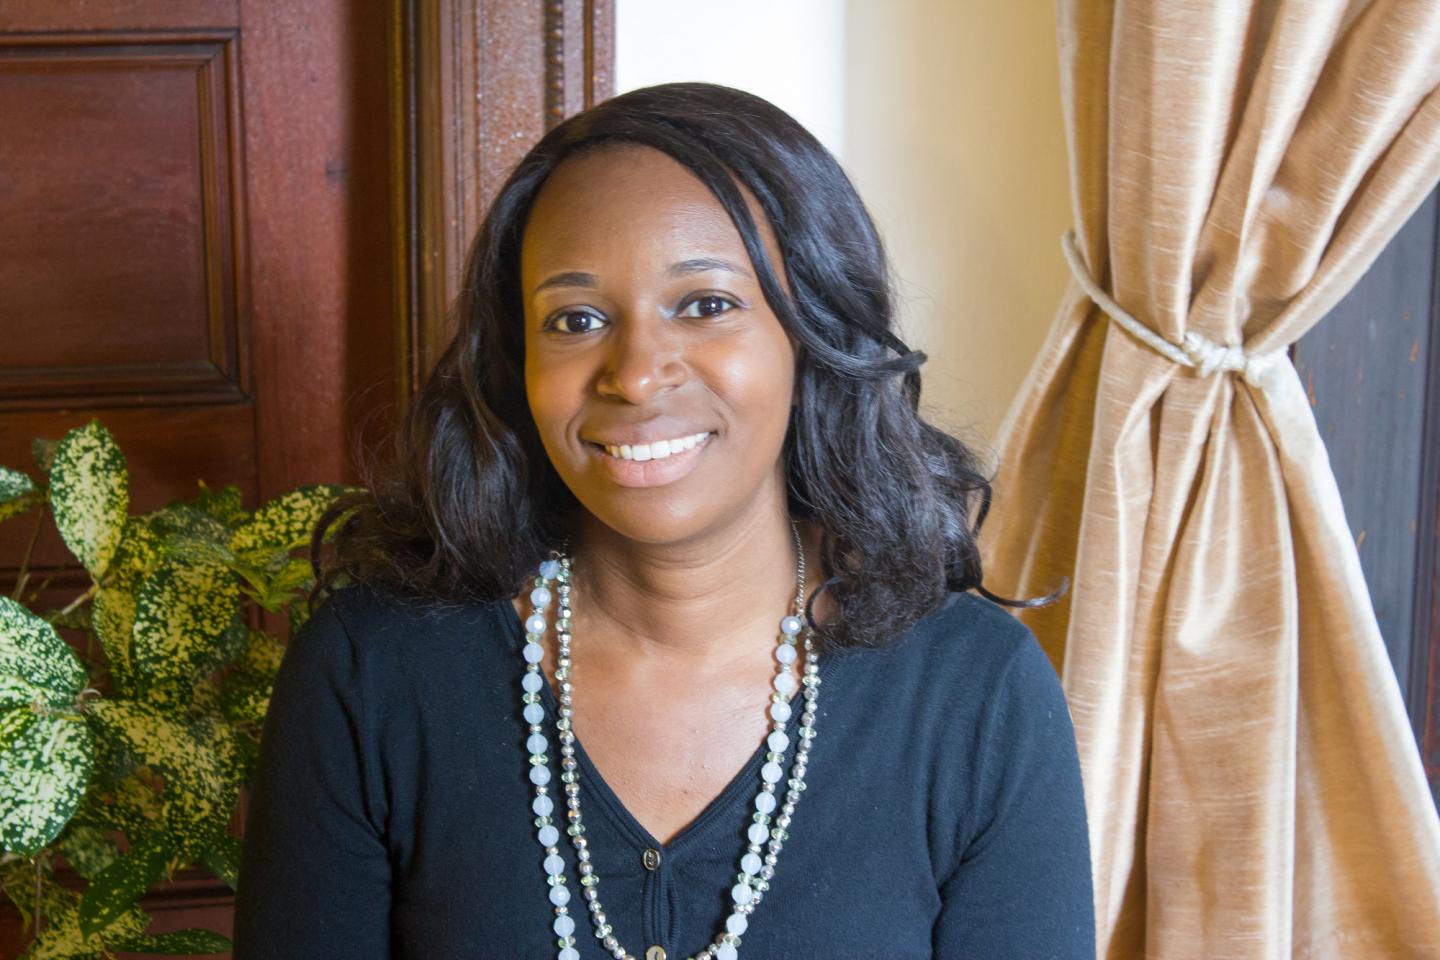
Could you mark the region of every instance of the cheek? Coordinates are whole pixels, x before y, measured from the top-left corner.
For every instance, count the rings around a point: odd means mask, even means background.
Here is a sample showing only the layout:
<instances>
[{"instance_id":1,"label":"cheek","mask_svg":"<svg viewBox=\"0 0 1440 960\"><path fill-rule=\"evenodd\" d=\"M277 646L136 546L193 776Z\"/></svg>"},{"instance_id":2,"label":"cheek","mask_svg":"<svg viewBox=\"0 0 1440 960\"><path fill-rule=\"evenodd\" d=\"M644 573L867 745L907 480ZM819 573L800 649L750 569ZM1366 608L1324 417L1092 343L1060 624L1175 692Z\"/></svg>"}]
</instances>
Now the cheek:
<instances>
[{"instance_id":1,"label":"cheek","mask_svg":"<svg viewBox=\"0 0 1440 960\"><path fill-rule=\"evenodd\" d=\"M733 407L742 411L754 421L751 427L759 432L775 432L783 434L787 424L793 387L793 356L787 340L782 338L777 342L751 342L727 352L722 362L714 368L717 380Z\"/></svg>"},{"instance_id":2,"label":"cheek","mask_svg":"<svg viewBox=\"0 0 1440 960\"><path fill-rule=\"evenodd\" d=\"M537 429L548 447L554 439L563 436L566 425L574 416L578 402L574 392L574 378L566 375L565 371L548 364L534 364L526 362L525 381L528 406Z\"/></svg>"}]
</instances>

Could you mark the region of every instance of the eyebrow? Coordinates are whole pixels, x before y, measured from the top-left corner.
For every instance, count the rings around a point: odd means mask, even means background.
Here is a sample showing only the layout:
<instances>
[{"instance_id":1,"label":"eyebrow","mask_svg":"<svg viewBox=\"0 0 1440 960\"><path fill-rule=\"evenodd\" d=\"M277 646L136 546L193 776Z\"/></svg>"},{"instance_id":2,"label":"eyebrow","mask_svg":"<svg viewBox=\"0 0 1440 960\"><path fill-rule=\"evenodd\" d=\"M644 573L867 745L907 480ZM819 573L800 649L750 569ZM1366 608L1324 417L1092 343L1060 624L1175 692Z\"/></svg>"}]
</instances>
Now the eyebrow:
<instances>
[{"instance_id":1,"label":"eyebrow","mask_svg":"<svg viewBox=\"0 0 1440 960\"><path fill-rule=\"evenodd\" d=\"M729 272L748 278L753 279L749 271L729 261L720 258L702 257L689 259L671 264L666 271L667 278L677 278L691 274L713 270ZM569 271L556 274L540 282L532 292L532 296L548 289L560 287L598 287L598 280L594 274L581 271Z\"/></svg>"}]
</instances>

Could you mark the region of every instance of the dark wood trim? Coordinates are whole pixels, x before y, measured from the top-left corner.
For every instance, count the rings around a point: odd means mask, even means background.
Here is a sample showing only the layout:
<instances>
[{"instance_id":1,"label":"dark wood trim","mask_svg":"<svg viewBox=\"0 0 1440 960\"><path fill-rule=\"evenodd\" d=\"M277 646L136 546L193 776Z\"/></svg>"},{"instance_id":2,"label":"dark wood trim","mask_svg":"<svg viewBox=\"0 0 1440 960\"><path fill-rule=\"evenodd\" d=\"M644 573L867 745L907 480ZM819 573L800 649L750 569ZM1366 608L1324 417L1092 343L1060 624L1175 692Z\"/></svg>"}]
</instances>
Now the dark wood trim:
<instances>
[{"instance_id":1,"label":"dark wood trim","mask_svg":"<svg viewBox=\"0 0 1440 960\"><path fill-rule=\"evenodd\" d=\"M459 289L465 255L491 198L524 151L564 117L613 95L614 0L391 0L394 199L401 221L394 224L397 325L397 399L403 408L435 361L454 331L449 312Z\"/></svg>"}]
</instances>

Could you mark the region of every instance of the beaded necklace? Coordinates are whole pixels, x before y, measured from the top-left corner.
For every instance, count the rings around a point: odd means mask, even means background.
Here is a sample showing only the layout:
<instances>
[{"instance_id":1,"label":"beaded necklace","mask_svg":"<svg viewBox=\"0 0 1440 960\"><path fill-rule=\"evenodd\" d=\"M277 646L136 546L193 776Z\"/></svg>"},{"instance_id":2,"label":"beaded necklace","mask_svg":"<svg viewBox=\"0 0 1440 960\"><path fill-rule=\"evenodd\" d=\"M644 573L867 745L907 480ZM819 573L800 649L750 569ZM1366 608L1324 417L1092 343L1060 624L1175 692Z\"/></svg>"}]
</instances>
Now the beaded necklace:
<instances>
[{"instance_id":1,"label":"beaded necklace","mask_svg":"<svg viewBox=\"0 0 1440 960\"><path fill-rule=\"evenodd\" d=\"M558 947L557 960L580 960L575 947L576 924L569 910L570 894L560 854L558 820L548 786L551 778L540 693L546 681L541 665L549 604L558 594L559 606L555 627L559 644L556 674L559 708L554 728L560 745L563 790L567 807L565 828L575 852L582 898L586 901L594 934L615 960L636 960L617 940L599 899L599 877L592 864L581 813L579 779L572 720L571 639L571 559L563 548L541 563L530 594L532 611L525 621L526 641L522 653L526 666L521 682L524 719L528 725L529 779L536 793L532 805L554 917L551 925ZM791 520L798 558L794 612L782 619L775 655L777 666L768 712L772 726L747 839L731 895L734 907L716 938L688 960L735 960L750 917L768 890L796 805L805 787L806 764L815 732L814 722L820 679L810 632L799 615L805 606L805 564L797 525ZM789 667L798 659L797 638L804 632L803 709L799 720L798 741L783 802L776 800L777 784L785 777L781 765L791 740L785 728L793 713L789 700L798 685Z\"/></svg>"}]
</instances>

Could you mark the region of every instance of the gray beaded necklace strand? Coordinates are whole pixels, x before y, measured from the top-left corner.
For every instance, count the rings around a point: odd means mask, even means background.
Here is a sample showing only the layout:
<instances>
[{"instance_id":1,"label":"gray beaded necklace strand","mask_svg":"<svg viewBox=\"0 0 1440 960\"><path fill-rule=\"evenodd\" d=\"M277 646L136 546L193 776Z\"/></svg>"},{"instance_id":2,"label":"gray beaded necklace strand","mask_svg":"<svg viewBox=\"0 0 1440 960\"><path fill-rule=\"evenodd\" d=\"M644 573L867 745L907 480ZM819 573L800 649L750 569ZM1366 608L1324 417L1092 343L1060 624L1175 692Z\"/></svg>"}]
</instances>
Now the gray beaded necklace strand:
<instances>
[{"instance_id":1,"label":"gray beaded necklace strand","mask_svg":"<svg viewBox=\"0 0 1440 960\"><path fill-rule=\"evenodd\" d=\"M559 715L555 723L560 752L569 835L576 854L581 890L589 911L594 934L615 960L636 960L615 938L599 898L599 878L593 867L581 815L578 767L572 725L570 558L563 549L541 563L530 594L532 610L525 623L527 641L522 651L526 666L522 681L523 716L528 726L529 778L536 794L532 804L554 918L551 924L559 945L558 960L580 960L575 945L576 924L568 909L570 895L560 850L555 805L549 793L550 774L540 692L546 682L541 665L552 582L560 603L555 626L559 644L556 677L559 688ZM805 564L797 525L791 520L798 558L794 612L782 619L775 655L777 666L768 712L772 724L748 837L731 897L734 907L714 941L688 960L735 960L748 920L768 889L796 805L803 791L809 749L816 734L814 723L820 678L811 636L800 615L805 603ZM799 722L799 737L784 800L777 804L776 786L784 776L781 765L790 740L785 728L792 715L790 698L798 686L789 668L800 655L795 643L803 630L805 665L802 683L805 702Z\"/></svg>"}]
</instances>

